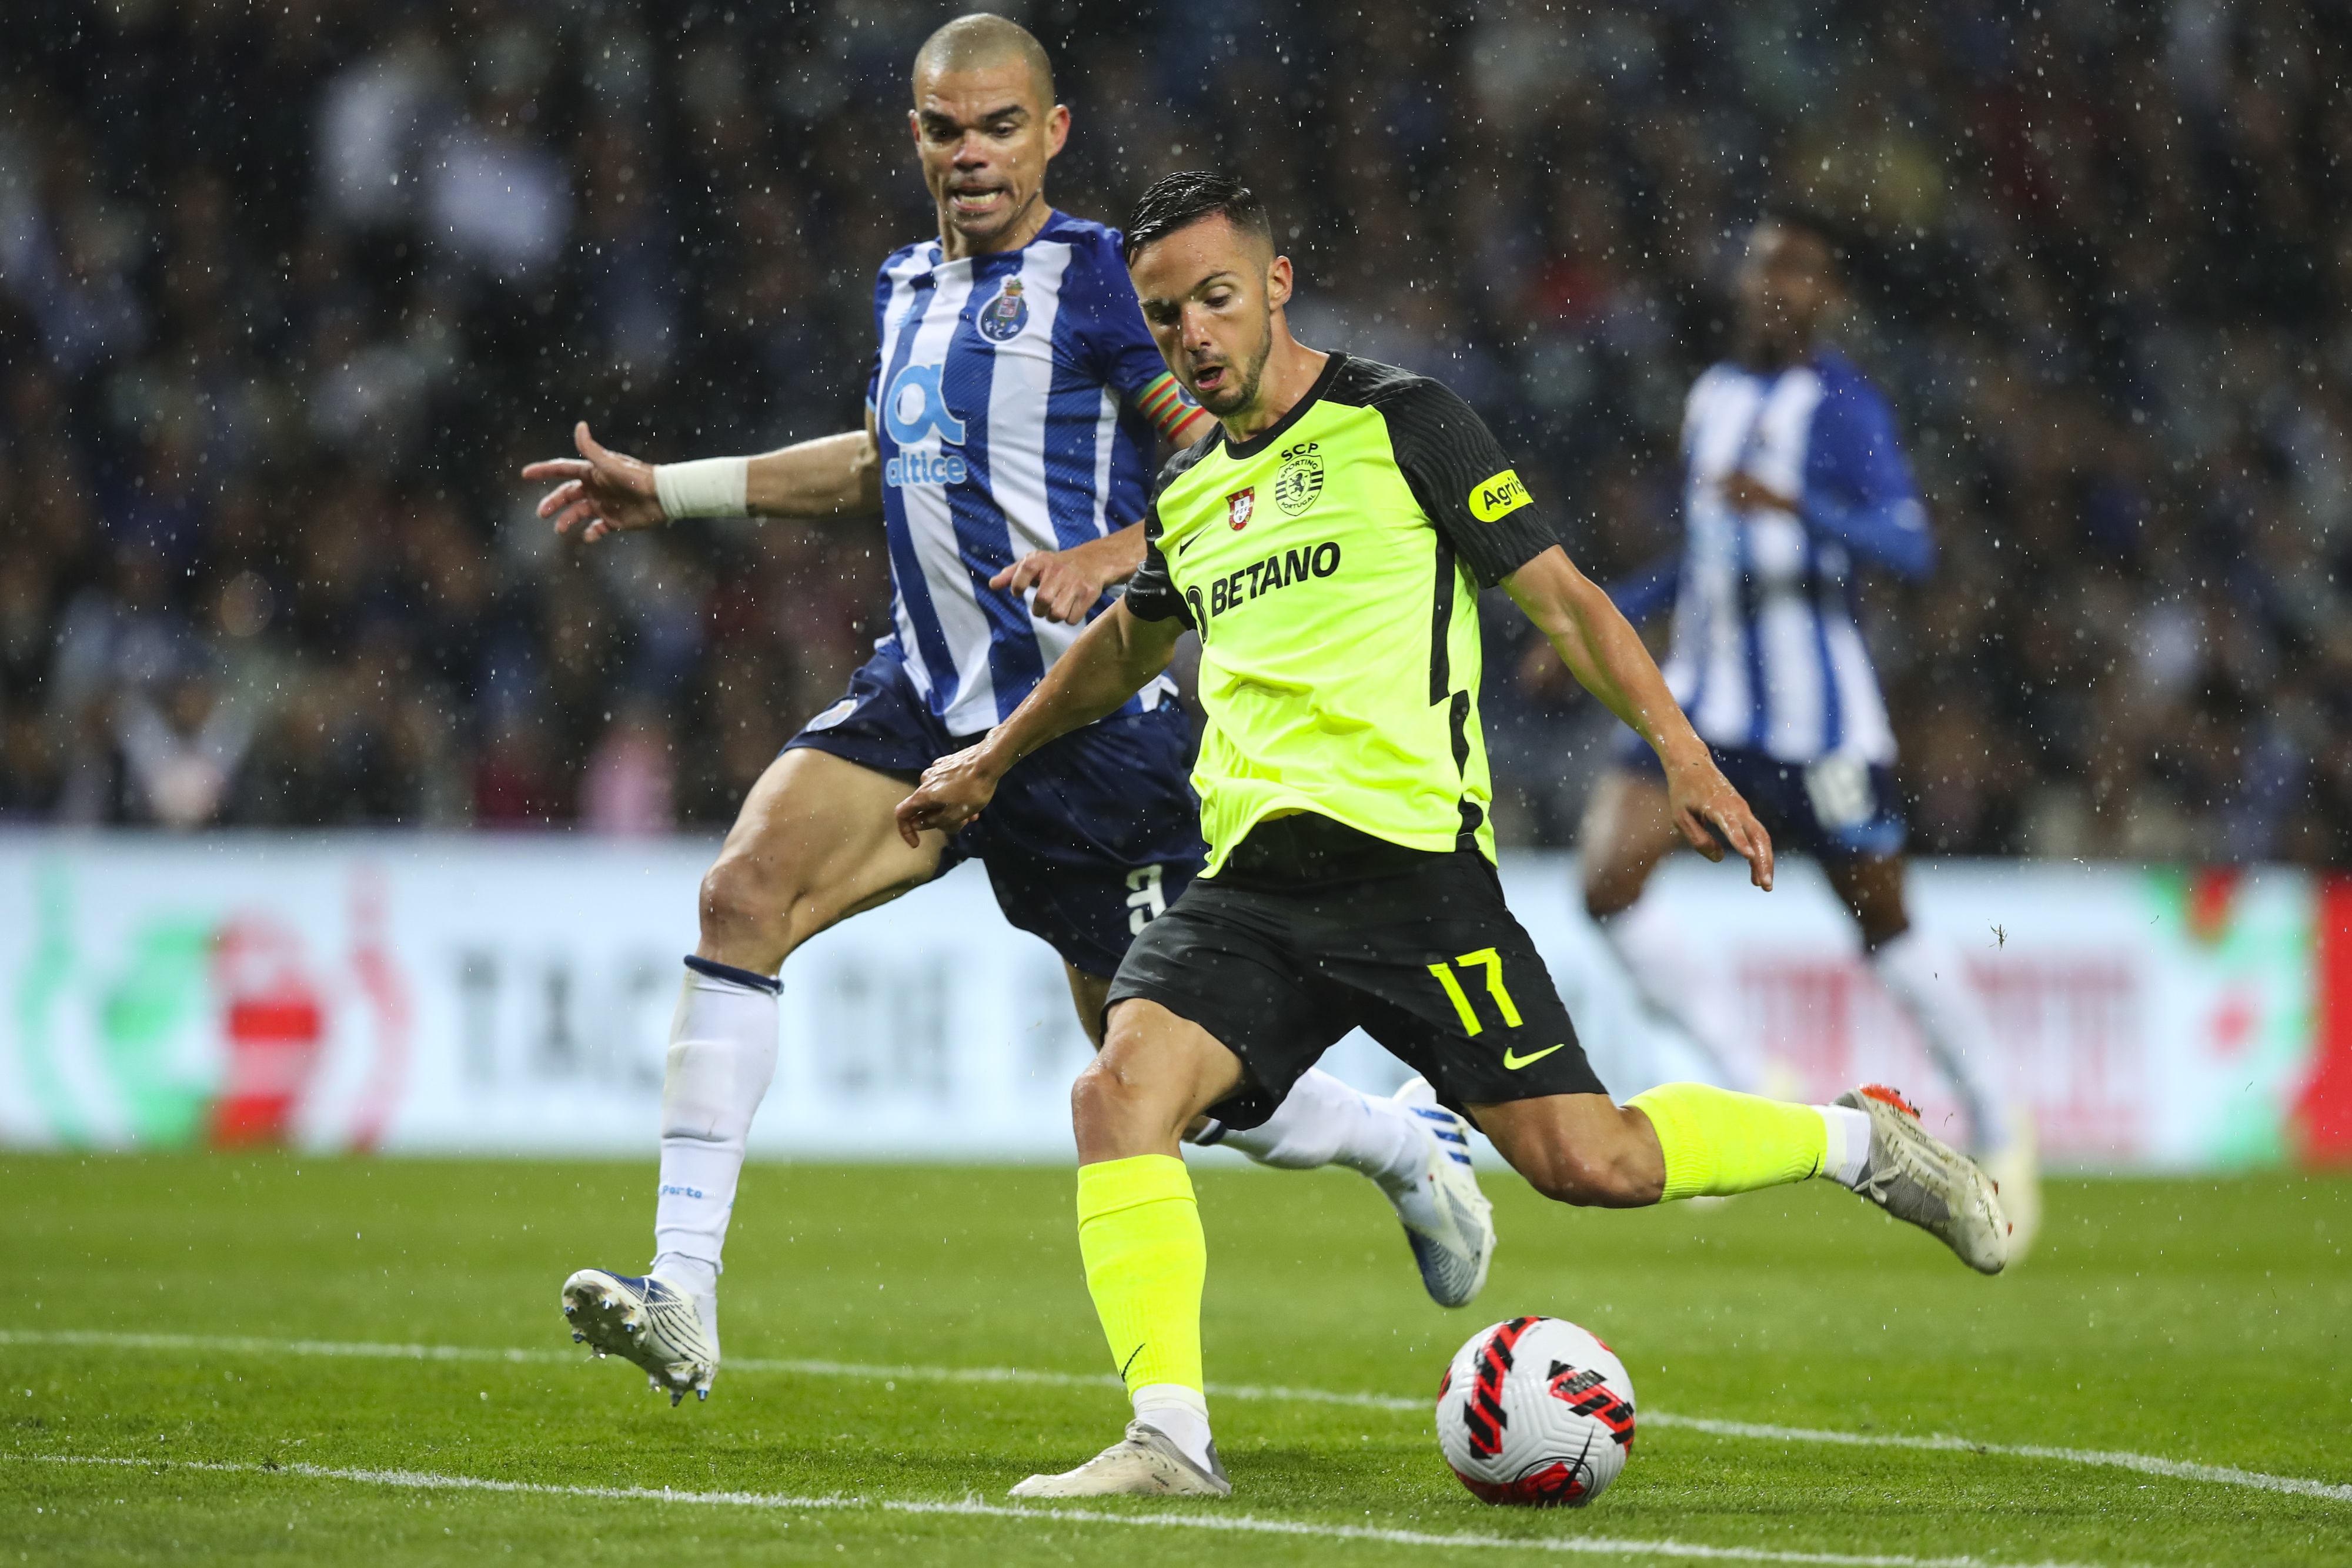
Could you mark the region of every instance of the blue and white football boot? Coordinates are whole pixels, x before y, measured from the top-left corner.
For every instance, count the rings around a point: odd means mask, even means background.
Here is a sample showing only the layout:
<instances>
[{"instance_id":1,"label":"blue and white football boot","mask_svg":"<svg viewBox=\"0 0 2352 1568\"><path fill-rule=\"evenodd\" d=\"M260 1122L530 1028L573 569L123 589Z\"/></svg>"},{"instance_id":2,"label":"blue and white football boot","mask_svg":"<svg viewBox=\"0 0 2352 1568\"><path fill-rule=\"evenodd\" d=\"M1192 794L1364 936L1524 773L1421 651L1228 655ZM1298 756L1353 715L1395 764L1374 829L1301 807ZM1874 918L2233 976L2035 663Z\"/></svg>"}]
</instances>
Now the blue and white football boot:
<instances>
[{"instance_id":1,"label":"blue and white football boot","mask_svg":"<svg viewBox=\"0 0 2352 1568\"><path fill-rule=\"evenodd\" d=\"M592 1268L573 1272L562 1288L562 1307L575 1343L587 1343L597 1356L619 1355L646 1370L653 1391L668 1394L674 1408L689 1390L706 1400L720 1360L713 1324L707 1323L696 1294L655 1276L622 1276Z\"/></svg>"},{"instance_id":2,"label":"blue and white football boot","mask_svg":"<svg viewBox=\"0 0 2352 1568\"><path fill-rule=\"evenodd\" d=\"M1462 1117L1439 1104L1433 1086L1417 1076L1398 1090L1392 1099L1419 1123L1428 1145L1426 1168L1416 1186L1408 1193L1390 1195L1409 1241L1428 1294L1441 1306L1454 1308L1468 1304L1477 1296L1486 1281L1496 1238L1489 1201L1483 1196L1471 1164L1467 1126Z\"/></svg>"}]
</instances>

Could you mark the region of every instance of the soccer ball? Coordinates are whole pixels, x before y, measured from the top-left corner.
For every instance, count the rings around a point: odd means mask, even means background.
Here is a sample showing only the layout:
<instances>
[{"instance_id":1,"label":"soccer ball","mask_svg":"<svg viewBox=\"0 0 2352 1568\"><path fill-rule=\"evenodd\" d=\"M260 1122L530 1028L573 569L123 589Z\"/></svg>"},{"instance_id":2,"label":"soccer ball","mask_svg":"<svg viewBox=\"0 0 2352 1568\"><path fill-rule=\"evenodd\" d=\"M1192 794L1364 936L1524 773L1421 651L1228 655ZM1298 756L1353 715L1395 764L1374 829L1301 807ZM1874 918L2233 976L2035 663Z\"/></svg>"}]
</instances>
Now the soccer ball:
<instances>
[{"instance_id":1,"label":"soccer ball","mask_svg":"<svg viewBox=\"0 0 2352 1568\"><path fill-rule=\"evenodd\" d=\"M1435 1413L1441 1448L1460 1481L1487 1503L1538 1507L1586 1505L1621 1474L1636 1433L1633 1389L1622 1364L1602 1342L1572 1322L1548 1317L1520 1317L1496 1324L1474 1335L1454 1356L1440 1389Z\"/></svg>"}]
</instances>

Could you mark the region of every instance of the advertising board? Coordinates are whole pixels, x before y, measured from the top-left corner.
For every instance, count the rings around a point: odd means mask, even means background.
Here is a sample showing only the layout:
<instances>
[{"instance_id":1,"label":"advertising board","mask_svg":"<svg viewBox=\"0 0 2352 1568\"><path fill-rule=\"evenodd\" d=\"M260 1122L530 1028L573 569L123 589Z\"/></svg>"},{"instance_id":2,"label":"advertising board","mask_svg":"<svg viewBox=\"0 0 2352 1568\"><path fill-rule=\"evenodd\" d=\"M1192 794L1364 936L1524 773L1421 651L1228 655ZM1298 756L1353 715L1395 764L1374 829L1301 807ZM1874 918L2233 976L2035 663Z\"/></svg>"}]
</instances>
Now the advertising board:
<instances>
[{"instance_id":1,"label":"advertising board","mask_svg":"<svg viewBox=\"0 0 2352 1568\"><path fill-rule=\"evenodd\" d=\"M20 1147L292 1146L395 1152L650 1155L679 956L693 946L696 886L715 846L694 839L629 843L572 835L0 835L0 1144ZM2352 1009L2336 1005L2352 950L2343 891L2297 872L2195 873L2135 867L1971 862L1917 867L1912 903L1992 1011L2003 1073L2057 1166L2201 1171L2352 1155ZM751 1140L768 1157L1056 1161L1071 1157L1066 1091L1087 1051L1052 950L1003 923L982 872L971 865L816 938L786 966L782 1065ZM1958 1107L1861 956L1850 924L1810 866L1790 865L1770 896L1687 856L1665 868L1623 932L1680 976L1698 1029L1694 1037L1646 1009L1575 898L1569 857L1527 852L1506 859L1506 888L1551 967L1603 1079L1621 1098L1658 1081L1691 1075L1816 1101L1865 1078L1906 1087L1934 1124L1958 1130ZM1366 1090L1393 1089L1405 1071L1370 1040L1351 1035L1325 1064Z\"/></svg>"}]
</instances>

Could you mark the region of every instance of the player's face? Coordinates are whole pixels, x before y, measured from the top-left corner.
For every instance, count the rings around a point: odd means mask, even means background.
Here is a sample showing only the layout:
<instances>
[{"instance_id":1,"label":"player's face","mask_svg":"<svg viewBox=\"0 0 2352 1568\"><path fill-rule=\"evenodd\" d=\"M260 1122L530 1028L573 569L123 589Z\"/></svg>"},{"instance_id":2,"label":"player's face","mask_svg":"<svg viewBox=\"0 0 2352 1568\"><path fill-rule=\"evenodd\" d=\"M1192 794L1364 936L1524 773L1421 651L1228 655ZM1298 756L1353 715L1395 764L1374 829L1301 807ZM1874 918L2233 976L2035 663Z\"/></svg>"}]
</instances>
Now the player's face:
<instances>
[{"instance_id":1,"label":"player's face","mask_svg":"<svg viewBox=\"0 0 2352 1568\"><path fill-rule=\"evenodd\" d=\"M1810 348L1822 318L1838 295L1834 263L1827 246L1814 234L1766 222L1757 227L1737 281L1742 350L1777 361L1794 358Z\"/></svg>"},{"instance_id":2,"label":"player's face","mask_svg":"<svg viewBox=\"0 0 2352 1568\"><path fill-rule=\"evenodd\" d=\"M943 242L954 255L1014 248L1031 237L1045 217L1043 189L1047 163L1064 147L1070 118L1066 108L1044 104L1029 68L1015 57L954 70L925 70L916 80L916 106L909 116L926 183L938 206Z\"/></svg>"},{"instance_id":3,"label":"player's face","mask_svg":"<svg viewBox=\"0 0 2352 1568\"><path fill-rule=\"evenodd\" d=\"M1223 218L1210 216L1144 247L1129 266L1148 327L1173 375L1213 416L1225 420L1255 405L1274 340L1273 317L1291 295L1292 272L1288 258L1271 255L1265 242L1236 229Z\"/></svg>"}]
</instances>

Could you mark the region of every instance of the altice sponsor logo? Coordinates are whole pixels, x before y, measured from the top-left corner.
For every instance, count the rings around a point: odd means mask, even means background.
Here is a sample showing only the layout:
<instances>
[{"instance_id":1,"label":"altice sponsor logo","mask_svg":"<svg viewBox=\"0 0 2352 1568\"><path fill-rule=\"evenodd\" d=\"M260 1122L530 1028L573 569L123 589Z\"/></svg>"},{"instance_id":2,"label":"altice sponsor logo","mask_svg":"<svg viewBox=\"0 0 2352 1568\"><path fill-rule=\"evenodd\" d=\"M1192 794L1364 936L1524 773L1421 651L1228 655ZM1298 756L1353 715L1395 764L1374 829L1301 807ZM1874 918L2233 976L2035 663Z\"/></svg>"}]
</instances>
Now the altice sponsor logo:
<instances>
[{"instance_id":1,"label":"altice sponsor logo","mask_svg":"<svg viewBox=\"0 0 2352 1568\"><path fill-rule=\"evenodd\" d=\"M944 450L910 450L935 439L941 449L958 446L966 440L967 425L950 407L942 384L943 365L908 364L898 372L879 407L882 423L900 453L885 462L885 485L894 487L960 485L965 481L969 468L961 455Z\"/></svg>"},{"instance_id":2,"label":"altice sponsor logo","mask_svg":"<svg viewBox=\"0 0 2352 1568\"><path fill-rule=\"evenodd\" d=\"M963 458L958 455L924 452L906 453L887 460L885 466L886 485L894 487L961 484L967 477L967 466Z\"/></svg>"}]
</instances>

